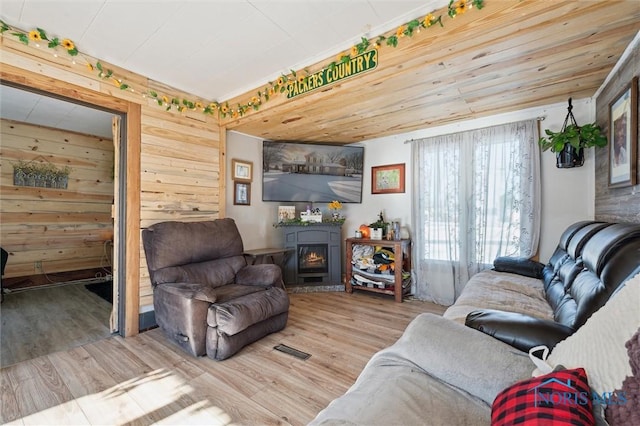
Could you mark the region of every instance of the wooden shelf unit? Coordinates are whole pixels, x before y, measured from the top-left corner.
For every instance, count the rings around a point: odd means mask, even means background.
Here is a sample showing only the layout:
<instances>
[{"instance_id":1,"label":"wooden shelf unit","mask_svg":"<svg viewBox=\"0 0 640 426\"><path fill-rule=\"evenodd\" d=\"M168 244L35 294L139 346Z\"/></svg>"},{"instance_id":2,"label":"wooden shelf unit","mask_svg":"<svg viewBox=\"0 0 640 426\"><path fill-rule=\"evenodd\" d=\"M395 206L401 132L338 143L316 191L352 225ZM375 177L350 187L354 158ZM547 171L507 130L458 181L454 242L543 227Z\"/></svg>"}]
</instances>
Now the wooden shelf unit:
<instances>
[{"instance_id":1,"label":"wooden shelf unit","mask_svg":"<svg viewBox=\"0 0 640 426\"><path fill-rule=\"evenodd\" d=\"M393 295L396 302L402 302L404 294L402 283L402 274L403 270L409 272L411 271L411 239L395 240L376 240L361 238L348 238L346 241L346 273L345 292L352 293L354 288L360 290L384 294ZM394 290L373 287L357 286L352 285L353 269L353 246L357 245L380 246L392 248L394 253Z\"/></svg>"}]
</instances>

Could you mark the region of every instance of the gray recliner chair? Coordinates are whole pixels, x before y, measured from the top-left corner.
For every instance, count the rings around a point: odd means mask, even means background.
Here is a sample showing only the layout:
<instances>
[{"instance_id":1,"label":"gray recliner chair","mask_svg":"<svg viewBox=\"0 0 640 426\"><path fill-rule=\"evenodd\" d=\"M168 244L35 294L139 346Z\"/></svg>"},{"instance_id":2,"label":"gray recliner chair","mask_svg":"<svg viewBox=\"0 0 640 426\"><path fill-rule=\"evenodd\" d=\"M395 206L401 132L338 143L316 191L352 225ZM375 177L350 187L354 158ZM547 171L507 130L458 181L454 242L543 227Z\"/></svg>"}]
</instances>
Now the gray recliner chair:
<instances>
[{"instance_id":1,"label":"gray recliner chair","mask_svg":"<svg viewBox=\"0 0 640 426\"><path fill-rule=\"evenodd\" d=\"M185 350L195 356L205 355L217 360L227 359L245 346L269 334L284 329L288 318L289 298L284 288L281 269L273 264L248 265L243 252L243 242L233 219L227 218L201 222L164 222L155 224L142 231L143 244L154 294L154 305L156 321L165 334Z\"/></svg>"}]
</instances>

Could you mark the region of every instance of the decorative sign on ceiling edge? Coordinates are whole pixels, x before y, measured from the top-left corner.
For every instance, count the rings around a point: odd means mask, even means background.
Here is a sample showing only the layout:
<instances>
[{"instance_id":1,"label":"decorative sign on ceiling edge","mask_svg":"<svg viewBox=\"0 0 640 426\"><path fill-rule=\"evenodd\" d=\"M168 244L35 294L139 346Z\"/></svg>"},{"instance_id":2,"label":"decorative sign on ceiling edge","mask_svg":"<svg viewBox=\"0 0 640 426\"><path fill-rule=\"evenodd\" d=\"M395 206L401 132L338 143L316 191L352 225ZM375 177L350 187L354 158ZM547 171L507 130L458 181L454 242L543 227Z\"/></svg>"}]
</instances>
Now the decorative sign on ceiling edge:
<instances>
[{"instance_id":1,"label":"decorative sign on ceiling edge","mask_svg":"<svg viewBox=\"0 0 640 426\"><path fill-rule=\"evenodd\" d=\"M332 67L326 67L314 73L309 74L304 78L288 83L286 92L288 99L301 95L350 77L375 69L378 63L378 51L373 49L352 57L346 62L342 62Z\"/></svg>"}]
</instances>

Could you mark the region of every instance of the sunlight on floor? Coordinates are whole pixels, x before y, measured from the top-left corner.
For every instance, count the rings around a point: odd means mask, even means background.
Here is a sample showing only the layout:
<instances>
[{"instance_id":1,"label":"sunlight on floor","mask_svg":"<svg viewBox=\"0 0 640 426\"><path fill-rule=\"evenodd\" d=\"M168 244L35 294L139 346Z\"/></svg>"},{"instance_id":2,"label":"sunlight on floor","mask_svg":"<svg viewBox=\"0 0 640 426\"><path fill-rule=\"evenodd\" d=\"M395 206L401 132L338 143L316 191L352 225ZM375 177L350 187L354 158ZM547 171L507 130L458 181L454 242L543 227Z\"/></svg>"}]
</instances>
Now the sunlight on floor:
<instances>
[{"instance_id":1,"label":"sunlight on floor","mask_svg":"<svg viewBox=\"0 0 640 426\"><path fill-rule=\"evenodd\" d=\"M221 409L217 407L213 407L206 401L200 401L156 423L170 425L183 424L196 425L200 424L205 425L218 425L223 426L231 424L231 418Z\"/></svg>"},{"instance_id":2,"label":"sunlight on floor","mask_svg":"<svg viewBox=\"0 0 640 426\"><path fill-rule=\"evenodd\" d=\"M52 407L17 420L14 424L58 424L62 422L66 424L128 424L132 423L177 424L201 424L225 426L232 423L231 417L222 409L213 405L208 399L198 400L197 392L182 378L165 369L158 369L141 376L128 380L101 392L90 394ZM83 388L76 391L82 392Z\"/></svg>"}]
</instances>

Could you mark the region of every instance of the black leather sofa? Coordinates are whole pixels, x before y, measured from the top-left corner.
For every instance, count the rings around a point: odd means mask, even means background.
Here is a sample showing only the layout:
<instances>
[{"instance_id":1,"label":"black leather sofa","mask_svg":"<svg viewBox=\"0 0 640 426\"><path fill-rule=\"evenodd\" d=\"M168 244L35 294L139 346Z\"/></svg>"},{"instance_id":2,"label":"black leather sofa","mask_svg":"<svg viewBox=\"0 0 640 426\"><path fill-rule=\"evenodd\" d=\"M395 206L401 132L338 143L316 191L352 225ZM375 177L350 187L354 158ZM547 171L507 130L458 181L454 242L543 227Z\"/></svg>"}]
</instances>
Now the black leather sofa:
<instances>
[{"instance_id":1,"label":"black leather sofa","mask_svg":"<svg viewBox=\"0 0 640 426\"><path fill-rule=\"evenodd\" d=\"M487 309L474 310L467 315L465 324L492 336L521 350L526 351L535 346L544 345L550 348L573 333L619 289L625 281L640 272L640 224L583 221L570 225L562 235L556 249L547 264L520 258L497 258L494 263L494 271L523 275L541 280L544 288L544 296L553 312L553 320L537 318L533 316L507 310Z\"/></svg>"}]
</instances>

